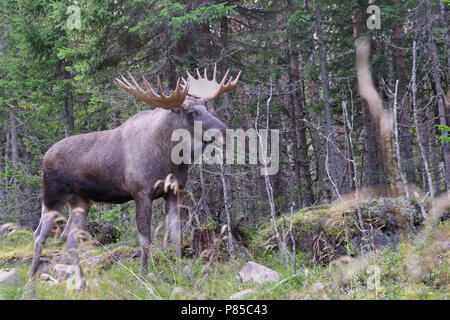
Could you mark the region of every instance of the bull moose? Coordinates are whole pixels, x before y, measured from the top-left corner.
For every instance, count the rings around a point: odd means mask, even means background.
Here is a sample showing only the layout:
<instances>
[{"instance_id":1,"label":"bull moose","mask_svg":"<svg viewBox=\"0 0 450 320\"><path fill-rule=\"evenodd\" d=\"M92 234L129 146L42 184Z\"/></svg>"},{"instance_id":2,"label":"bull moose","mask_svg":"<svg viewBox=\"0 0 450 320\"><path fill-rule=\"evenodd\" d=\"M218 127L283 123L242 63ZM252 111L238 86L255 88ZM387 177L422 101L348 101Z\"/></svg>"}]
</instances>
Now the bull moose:
<instances>
[{"instance_id":1,"label":"bull moose","mask_svg":"<svg viewBox=\"0 0 450 320\"><path fill-rule=\"evenodd\" d=\"M147 273L148 254L150 239L150 228L152 212L152 200L164 197L171 239L175 246L177 256L182 257L182 240L181 217L179 208L181 196L188 177L188 164L174 164L171 158L171 151L175 142L171 141L171 132L181 127L193 133L194 121L201 121L203 130L214 129L224 133L227 128L225 124L208 112L205 106L207 102L236 87L241 70L234 79L229 74L229 68L219 84L216 79L217 66L215 64L212 81L208 79L206 67L203 77L197 69L197 78L188 73L187 80L178 78L175 90L168 96L164 94L159 77L157 79L158 94L142 76L146 90L142 89L130 73L128 73L131 83L123 76L116 80L121 87L145 103L158 108L140 112L115 129L84 134L67 137L53 145L46 153L43 160L43 190L42 211L39 224L34 234L35 246L31 270L30 283L35 280L39 268L41 252L58 216L65 205L69 206L69 218L63 234L67 244L68 254L74 265L79 265L79 257L77 251L77 235L79 230L83 230L90 207L95 203L106 203L119 204L134 200L136 208L136 220L141 252L141 273ZM167 188L167 184L157 183L171 176L173 188Z\"/></svg>"}]
</instances>

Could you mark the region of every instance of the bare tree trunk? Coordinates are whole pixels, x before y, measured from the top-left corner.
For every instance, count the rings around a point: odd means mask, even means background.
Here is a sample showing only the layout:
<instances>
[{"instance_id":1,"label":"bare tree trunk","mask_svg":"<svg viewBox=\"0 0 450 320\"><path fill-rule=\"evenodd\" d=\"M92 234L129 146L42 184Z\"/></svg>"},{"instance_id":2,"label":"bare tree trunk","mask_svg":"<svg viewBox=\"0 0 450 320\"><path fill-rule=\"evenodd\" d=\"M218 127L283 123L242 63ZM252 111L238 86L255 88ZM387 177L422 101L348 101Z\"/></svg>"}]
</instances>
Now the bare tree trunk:
<instances>
[{"instance_id":1,"label":"bare tree trunk","mask_svg":"<svg viewBox=\"0 0 450 320\"><path fill-rule=\"evenodd\" d=\"M330 169L329 175L332 180L336 181L337 175L336 167L335 167L337 163L336 158L336 154L334 143L331 142L333 138L333 124L331 110L331 103L328 92L329 88L329 81L327 73L325 66L326 55L324 45L324 41L321 27L320 22L321 19L319 5L320 1L316 1L315 8L315 28L317 36L318 42L318 49L319 59L321 74L323 94L323 99L325 115L325 135L328 141L326 142L328 147L329 159L328 165Z\"/></svg>"},{"instance_id":2,"label":"bare tree trunk","mask_svg":"<svg viewBox=\"0 0 450 320\"><path fill-rule=\"evenodd\" d=\"M430 196L431 200L434 201L434 190L431 175L429 168L428 159L426 158L426 154L423 145L421 132L418 120L417 107L417 99L416 95L417 93L416 86L417 58L416 43L414 40L413 45L413 58L412 77L411 81L412 85L412 93L414 118L418 143L424 165L425 172L427 176L429 188Z\"/></svg>"},{"instance_id":3,"label":"bare tree trunk","mask_svg":"<svg viewBox=\"0 0 450 320\"><path fill-rule=\"evenodd\" d=\"M445 189L445 179L446 178L442 179L443 174L440 169L440 160L438 140L437 134L436 121L437 117L435 108L427 108L428 112L428 124L429 140L431 141L430 150L431 164L432 164L434 180L435 184L435 195L438 196L442 192L441 187Z\"/></svg>"},{"instance_id":4,"label":"bare tree trunk","mask_svg":"<svg viewBox=\"0 0 450 320\"><path fill-rule=\"evenodd\" d=\"M4 169L3 151L2 138L2 131L0 131L0 215L5 215L6 213L5 207L6 195L5 191L6 186L6 182L3 177Z\"/></svg>"},{"instance_id":5,"label":"bare tree trunk","mask_svg":"<svg viewBox=\"0 0 450 320\"><path fill-rule=\"evenodd\" d=\"M365 162L362 168L363 172L363 180L366 185L373 187L382 184L386 183L386 171L377 136L378 136L378 129L375 122L370 116L369 107L366 101L363 98L361 102L363 111L363 128L364 136ZM361 9L354 14L354 33L355 41L363 34L363 22Z\"/></svg>"},{"instance_id":6,"label":"bare tree trunk","mask_svg":"<svg viewBox=\"0 0 450 320\"><path fill-rule=\"evenodd\" d=\"M281 256L283 265L283 269L285 270L288 262L288 252L286 246L286 242L282 240L284 239L284 233L280 234L277 221L276 222L275 207L275 203L273 195L273 190L267 170L266 155L267 150L263 149L262 139L260 135L258 127L259 109L259 99L258 97L257 113L255 121L255 130L258 136L259 146L263 154L262 159L264 169L265 167L266 173L264 176L265 186L270 206L270 212L275 233L278 244L279 251ZM267 128L269 123L269 108L272 97L272 92L273 90L272 85L272 81L270 78L270 94L266 104L267 116Z\"/></svg>"},{"instance_id":7,"label":"bare tree trunk","mask_svg":"<svg viewBox=\"0 0 450 320\"><path fill-rule=\"evenodd\" d=\"M440 76L440 65L438 57L436 42L434 38L434 32L432 16L431 11L431 0L427 0L426 4L427 18L428 23L427 27L428 35L428 40L429 52L431 56L432 60L432 72L433 80L435 85L437 96L437 101L439 117L439 121L441 125L448 125L446 118L446 114L445 95L443 91ZM442 144L444 158L445 172L445 178L448 190L450 183L450 144L447 143ZM448 133L444 130L442 134L448 138Z\"/></svg>"},{"instance_id":8,"label":"bare tree trunk","mask_svg":"<svg viewBox=\"0 0 450 320\"><path fill-rule=\"evenodd\" d=\"M231 165L225 163L224 168L224 174L225 184L223 185L226 189L227 199L226 199L228 207L230 208L233 200L232 183L232 175L231 177L232 170ZM222 44L224 47L224 51L226 52L228 48L228 20L226 16L221 19L221 34ZM227 125L229 125L231 120L229 112L230 106L230 102L229 93L222 94L222 107L225 112L227 116ZM228 67L228 60L225 56L221 64L223 70L224 75ZM222 215L221 222L223 222L226 217Z\"/></svg>"},{"instance_id":9,"label":"bare tree trunk","mask_svg":"<svg viewBox=\"0 0 450 320\"><path fill-rule=\"evenodd\" d=\"M67 85L66 90L66 96L64 100L64 116L66 120L65 133L66 137L67 137L73 134L75 129L74 122L74 108L73 95L71 85ZM66 69L66 63L63 59L61 62L61 71L62 79L67 81L71 79L71 74Z\"/></svg>"},{"instance_id":10,"label":"bare tree trunk","mask_svg":"<svg viewBox=\"0 0 450 320\"><path fill-rule=\"evenodd\" d=\"M16 113L15 106L18 104L14 101L13 103L14 107L11 107L9 111L10 121L10 134L11 156L11 160L14 170L18 170L18 161L19 163L18 154L17 129ZM20 190L17 179L15 174L13 180L12 196L14 200L14 214L16 219L19 224L20 222L20 217L18 213L19 212L20 204L19 192Z\"/></svg>"},{"instance_id":11,"label":"bare tree trunk","mask_svg":"<svg viewBox=\"0 0 450 320\"><path fill-rule=\"evenodd\" d=\"M288 49L289 61L289 78L290 86L289 86L291 107L293 110L293 123L295 130L296 141L295 145L296 153L296 160L299 183L301 190L301 202L298 204L302 207L311 205L313 202L312 182L310 172L310 161L308 156L308 152L306 136L306 124L301 119L305 117L304 106L301 97L302 94L300 84L300 71L298 63L298 53L294 50Z\"/></svg>"},{"instance_id":12,"label":"bare tree trunk","mask_svg":"<svg viewBox=\"0 0 450 320\"><path fill-rule=\"evenodd\" d=\"M10 134L11 154L11 158L13 166L16 167L18 163L18 155L17 134L17 129L16 114L16 110L12 107L9 111L10 121Z\"/></svg>"},{"instance_id":13,"label":"bare tree trunk","mask_svg":"<svg viewBox=\"0 0 450 320\"><path fill-rule=\"evenodd\" d=\"M227 229L227 243L229 252L232 259L234 268L236 267L235 264L235 257L233 243L231 227L232 227L231 216L229 210L228 192L227 191L225 176L226 175L225 168L226 167L222 166L221 175L221 180L223 185L224 207Z\"/></svg>"},{"instance_id":14,"label":"bare tree trunk","mask_svg":"<svg viewBox=\"0 0 450 320\"><path fill-rule=\"evenodd\" d=\"M446 11L446 7L447 5L447 9L449 4L445 5L443 0L439 0L440 7L440 11L442 22L442 24L444 28L444 30L448 30L449 26L448 24L449 18L448 9ZM450 36L449 32L446 32L444 45L446 45L446 52L449 52L450 42ZM450 54L447 54L447 70L450 70ZM447 101L450 99L450 89L449 87L447 94ZM447 103L447 107L448 106L448 102Z\"/></svg>"},{"instance_id":15,"label":"bare tree trunk","mask_svg":"<svg viewBox=\"0 0 450 320\"><path fill-rule=\"evenodd\" d=\"M317 197L316 201L320 203L320 200L331 201L332 196L331 191L328 186L325 182L326 177L325 160L324 142L320 135L314 133L310 135L313 144L313 148L316 161L317 191ZM319 96L317 85L310 79L308 85L309 98L313 105L317 105L319 100L318 96ZM319 116L316 122L313 118L311 120L317 128L321 129L323 125L321 117ZM311 56L312 63L313 65L314 60Z\"/></svg>"},{"instance_id":16,"label":"bare tree trunk","mask_svg":"<svg viewBox=\"0 0 450 320\"><path fill-rule=\"evenodd\" d=\"M411 146L413 145L410 129L410 111L406 91L406 76L404 51L403 47L404 43L403 39L404 35L402 22L398 22L395 27L395 33L394 33L396 48L396 65L398 80L398 90L400 113L399 127L401 156L404 164L403 167L405 169L406 177L409 184L415 180L415 172L414 159Z\"/></svg>"}]
</instances>

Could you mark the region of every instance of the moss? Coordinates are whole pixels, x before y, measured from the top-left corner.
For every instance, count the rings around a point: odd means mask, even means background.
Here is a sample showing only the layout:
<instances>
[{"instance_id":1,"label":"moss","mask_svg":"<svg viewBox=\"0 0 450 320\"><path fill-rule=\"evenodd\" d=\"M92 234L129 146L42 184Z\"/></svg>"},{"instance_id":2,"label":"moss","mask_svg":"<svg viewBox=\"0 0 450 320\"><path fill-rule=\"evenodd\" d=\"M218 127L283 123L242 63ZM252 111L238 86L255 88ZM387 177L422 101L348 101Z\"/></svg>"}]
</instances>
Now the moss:
<instances>
[{"instance_id":1,"label":"moss","mask_svg":"<svg viewBox=\"0 0 450 320\"><path fill-rule=\"evenodd\" d=\"M361 247L364 236L360 230L358 208L353 198L339 202L333 205L323 205L303 208L294 214L292 224L297 248L312 254L314 263L317 257L325 263L342 255L357 255L357 248ZM373 198L359 202L359 208L365 229L370 231L371 243L376 247L395 246L403 236L409 232L409 221L410 209L405 199L401 197L397 198ZM260 229L251 242L251 248L265 251L277 249L277 243L271 221L267 221ZM292 245L289 231L291 219L290 212L276 219L280 233L284 228L287 244ZM420 215L415 215L415 225L420 225Z\"/></svg>"},{"instance_id":2,"label":"moss","mask_svg":"<svg viewBox=\"0 0 450 320\"><path fill-rule=\"evenodd\" d=\"M102 258L100 263L103 268L105 269L110 267L116 262L119 260L127 259L131 258L136 255L136 250L129 246L120 246L118 247L113 249L102 254Z\"/></svg>"}]
</instances>

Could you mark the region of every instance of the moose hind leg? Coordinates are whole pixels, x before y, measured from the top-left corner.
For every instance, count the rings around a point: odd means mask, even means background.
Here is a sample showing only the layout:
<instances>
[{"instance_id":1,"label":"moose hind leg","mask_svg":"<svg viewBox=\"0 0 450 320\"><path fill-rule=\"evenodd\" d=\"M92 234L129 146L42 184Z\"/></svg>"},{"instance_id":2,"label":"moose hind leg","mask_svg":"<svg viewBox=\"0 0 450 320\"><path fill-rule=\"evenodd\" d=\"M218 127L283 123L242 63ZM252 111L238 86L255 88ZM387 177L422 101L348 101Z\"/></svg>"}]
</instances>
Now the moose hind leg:
<instances>
[{"instance_id":1,"label":"moose hind leg","mask_svg":"<svg viewBox=\"0 0 450 320\"><path fill-rule=\"evenodd\" d=\"M69 212L69 216L65 227L63 231L60 236L63 241L65 241L67 240L67 236L72 224L72 221L70 213Z\"/></svg>"},{"instance_id":2,"label":"moose hind leg","mask_svg":"<svg viewBox=\"0 0 450 320\"><path fill-rule=\"evenodd\" d=\"M136 199L136 220L141 250L141 274L146 274L148 270L148 257L150 241L151 215L152 217L152 202L147 195Z\"/></svg>"},{"instance_id":3,"label":"moose hind leg","mask_svg":"<svg viewBox=\"0 0 450 320\"><path fill-rule=\"evenodd\" d=\"M70 221L70 225L66 226L65 230L67 235L66 243L67 243L68 254L72 264L75 265L79 265L79 259L77 247L78 247L78 241L85 229L86 220L90 207L89 203L81 199L77 198L69 202Z\"/></svg>"},{"instance_id":4,"label":"moose hind leg","mask_svg":"<svg viewBox=\"0 0 450 320\"><path fill-rule=\"evenodd\" d=\"M171 240L175 247L177 257L182 258L182 235L181 216L180 199L182 199L182 191L178 190L178 195L170 194L166 199L166 209L167 217L169 224L169 228L170 232Z\"/></svg>"}]
</instances>

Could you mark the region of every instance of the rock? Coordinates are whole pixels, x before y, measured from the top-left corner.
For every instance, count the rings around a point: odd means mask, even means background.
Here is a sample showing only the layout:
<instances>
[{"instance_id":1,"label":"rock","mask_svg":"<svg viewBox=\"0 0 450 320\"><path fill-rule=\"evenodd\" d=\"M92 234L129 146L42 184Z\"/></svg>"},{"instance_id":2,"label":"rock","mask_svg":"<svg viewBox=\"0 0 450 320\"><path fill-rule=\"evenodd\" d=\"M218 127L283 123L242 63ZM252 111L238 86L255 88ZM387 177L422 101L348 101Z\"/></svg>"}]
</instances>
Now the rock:
<instances>
[{"instance_id":1,"label":"rock","mask_svg":"<svg viewBox=\"0 0 450 320\"><path fill-rule=\"evenodd\" d=\"M101 263L103 268L107 268L112 266L112 265L118 261L129 258L134 258L136 252L132 247L128 246L121 246L116 248L102 254L100 263Z\"/></svg>"},{"instance_id":2,"label":"rock","mask_svg":"<svg viewBox=\"0 0 450 320\"><path fill-rule=\"evenodd\" d=\"M80 260L82 261L83 265L83 267L86 266L90 268L97 266L102 260L104 258L100 255L98 255L98 251L96 250L90 250L85 252L80 255Z\"/></svg>"},{"instance_id":3,"label":"rock","mask_svg":"<svg viewBox=\"0 0 450 320\"><path fill-rule=\"evenodd\" d=\"M252 293L253 293L252 289L247 289L240 291L236 293L235 293L228 298L230 299L241 299L246 296Z\"/></svg>"},{"instance_id":4,"label":"rock","mask_svg":"<svg viewBox=\"0 0 450 320\"><path fill-rule=\"evenodd\" d=\"M54 253L52 254L51 263L53 265L61 264L66 265L70 265L72 262L70 258L67 254L62 252L57 252L59 253Z\"/></svg>"},{"instance_id":5,"label":"rock","mask_svg":"<svg viewBox=\"0 0 450 320\"><path fill-rule=\"evenodd\" d=\"M52 271L53 275L57 280L61 282L68 279L72 277L76 278L80 276L80 270L78 266L74 265L57 264L53 266Z\"/></svg>"},{"instance_id":6,"label":"rock","mask_svg":"<svg viewBox=\"0 0 450 320\"><path fill-rule=\"evenodd\" d=\"M21 228L20 227L20 226L14 223L5 223L0 226L0 237L7 234L11 233Z\"/></svg>"},{"instance_id":7,"label":"rock","mask_svg":"<svg viewBox=\"0 0 450 320\"><path fill-rule=\"evenodd\" d=\"M85 260L97 255L98 250L89 250L84 252L79 255L80 259L81 259Z\"/></svg>"},{"instance_id":8,"label":"rock","mask_svg":"<svg viewBox=\"0 0 450 320\"><path fill-rule=\"evenodd\" d=\"M55 285L59 284L59 281L52 277L51 275L44 273L45 274L41 274L40 279L41 280L51 285Z\"/></svg>"},{"instance_id":9,"label":"rock","mask_svg":"<svg viewBox=\"0 0 450 320\"><path fill-rule=\"evenodd\" d=\"M46 257L41 257L40 259L40 263L38 268L38 272L42 274L44 274L50 272L52 264L52 260L50 258Z\"/></svg>"},{"instance_id":10,"label":"rock","mask_svg":"<svg viewBox=\"0 0 450 320\"><path fill-rule=\"evenodd\" d=\"M85 260L87 264L91 267L98 265L102 260L102 256L93 256L95 257L91 257Z\"/></svg>"},{"instance_id":11,"label":"rock","mask_svg":"<svg viewBox=\"0 0 450 320\"><path fill-rule=\"evenodd\" d=\"M0 287L5 286L20 286L22 283L22 281L16 272L15 269L10 269L12 270L5 268L7 269L1 269L0 272Z\"/></svg>"},{"instance_id":12,"label":"rock","mask_svg":"<svg viewBox=\"0 0 450 320\"><path fill-rule=\"evenodd\" d=\"M88 231L93 238L101 244L103 245L117 242L119 240L121 233L118 229L111 224L107 222L88 222L86 226L86 231Z\"/></svg>"},{"instance_id":13,"label":"rock","mask_svg":"<svg viewBox=\"0 0 450 320\"><path fill-rule=\"evenodd\" d=\"M279 276L277 272L271 269L261 265L254 262L247 262L244 266L239 273L240 278L242 282L254 282L261 283L273 281L279 281Z\"/></svg>"}]
</instances>

